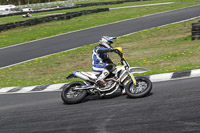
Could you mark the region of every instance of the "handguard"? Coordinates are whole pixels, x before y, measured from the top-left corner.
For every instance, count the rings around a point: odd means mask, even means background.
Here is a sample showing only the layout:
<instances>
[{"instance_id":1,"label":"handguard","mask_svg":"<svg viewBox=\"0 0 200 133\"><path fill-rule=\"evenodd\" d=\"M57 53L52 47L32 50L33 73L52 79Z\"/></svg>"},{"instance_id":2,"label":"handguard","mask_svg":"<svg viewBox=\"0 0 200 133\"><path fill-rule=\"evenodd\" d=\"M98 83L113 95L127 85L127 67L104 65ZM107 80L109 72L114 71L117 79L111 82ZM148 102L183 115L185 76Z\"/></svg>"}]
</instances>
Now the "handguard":
<instances>
[{"instance_id":1,"label":"handguard","mask_svg":"<svg viewBox=\"0 0 200 133\"><path fill-rule=\"evenodd\" d=\"M117 53L120 57L125 59L124 53L121 47L117 47L113 49L116 50L113 52Z\"/></svg>"}]
</instances>

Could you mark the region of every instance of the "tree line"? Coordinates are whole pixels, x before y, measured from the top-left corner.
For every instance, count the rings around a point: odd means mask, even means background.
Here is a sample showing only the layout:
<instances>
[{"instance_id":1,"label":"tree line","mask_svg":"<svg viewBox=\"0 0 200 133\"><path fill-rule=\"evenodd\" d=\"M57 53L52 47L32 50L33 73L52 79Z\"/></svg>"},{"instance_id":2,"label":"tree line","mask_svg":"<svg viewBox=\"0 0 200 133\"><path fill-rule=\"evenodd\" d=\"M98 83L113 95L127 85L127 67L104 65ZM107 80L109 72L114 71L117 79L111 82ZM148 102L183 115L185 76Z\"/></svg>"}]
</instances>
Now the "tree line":
<instances>
[{"instance_id":1,"label":"tree line","mask_svg":"<svg viewBox=\"0 0 200 133\"><path fill-rule=\"evenodd\" d=\"M61 1L63 0L0 0L0 5L6 5L10 4L15 5L25 5L30 4L41 3L50 2Z\"/></svg>"}]
</instances>

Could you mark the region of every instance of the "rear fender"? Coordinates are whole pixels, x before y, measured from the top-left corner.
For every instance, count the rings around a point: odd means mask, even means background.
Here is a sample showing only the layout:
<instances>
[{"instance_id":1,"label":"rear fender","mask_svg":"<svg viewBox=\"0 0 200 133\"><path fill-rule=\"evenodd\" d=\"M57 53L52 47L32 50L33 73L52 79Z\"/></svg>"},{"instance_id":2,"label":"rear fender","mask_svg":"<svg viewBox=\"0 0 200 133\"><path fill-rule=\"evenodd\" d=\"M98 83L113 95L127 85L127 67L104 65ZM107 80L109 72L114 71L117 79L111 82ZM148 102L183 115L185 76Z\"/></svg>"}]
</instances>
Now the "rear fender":
<instances>
[{"instance_id":1,"label":"rear fender","mask_svg":"<svg viewBox=\"0 0 200 133\"><path fill-rule=\"evenodd\" d=\"M76 78L73 73L71 74L70 74L65 78L68 79Z\"/></svg>"}]
</instances>

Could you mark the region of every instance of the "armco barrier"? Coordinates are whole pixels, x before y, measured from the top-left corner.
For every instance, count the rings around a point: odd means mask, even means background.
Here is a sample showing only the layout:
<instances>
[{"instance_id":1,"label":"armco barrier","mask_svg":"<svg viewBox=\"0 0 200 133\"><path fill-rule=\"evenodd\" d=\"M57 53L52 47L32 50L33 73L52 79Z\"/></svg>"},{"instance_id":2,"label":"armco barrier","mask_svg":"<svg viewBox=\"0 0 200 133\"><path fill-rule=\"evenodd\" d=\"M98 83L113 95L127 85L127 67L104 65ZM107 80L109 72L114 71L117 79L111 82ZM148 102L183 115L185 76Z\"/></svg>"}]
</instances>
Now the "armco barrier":
<instances>
[{"instance_id":1,"label":"armco barrier","mask_svg":"<svg viewBox=\"0 0 200 133\"><path fill-rule=\"evenodd\" d=\"M192 23L192 40L199 39L200 39L200 21L196 23Z\"/></svg>"},{"instance_id":2,"label":"armco barrier","mask_svg":"<svg viewBox=\"0 0 200 133\"><path fill-rule=\"evenodd\" d=\"M76 6L70 7L62 7L53 9L45 10L32 11L29 13L34 13L45 12L54 11L67 9L71 9L85 7L93 6L106 5L117 4L121 4L127 2L133 2L140 1L142 0L124 0L122 1L118 1L104 2L91 3L81 4L77 4ZM0 15L0 17L4 17L9 16L20 15L28 13L26 12L20 12L16 13L8 14L4 15ZM144 0L142 1L147 1L148 0Z\"/></svg>"},{"instance_id":3,"label":"armco barrier","mask_svg":"<svg viewBox=\"0 0 200 133\"><path fill-rule=\"evenodd\" d=\"M4 24L0 25L0 32L5 30L12 29L17 27L28 26L36 25L42 23L53 21L60 20L65 20L75 17L88 14L96 13L100 12L109 11L109 8L97 8L99 9L89 10L84 10L76 12L66 13L65 14L53 15L40 18L30 19L31 20L22 21L11 23Z\"/></svg>"}]
</instances>

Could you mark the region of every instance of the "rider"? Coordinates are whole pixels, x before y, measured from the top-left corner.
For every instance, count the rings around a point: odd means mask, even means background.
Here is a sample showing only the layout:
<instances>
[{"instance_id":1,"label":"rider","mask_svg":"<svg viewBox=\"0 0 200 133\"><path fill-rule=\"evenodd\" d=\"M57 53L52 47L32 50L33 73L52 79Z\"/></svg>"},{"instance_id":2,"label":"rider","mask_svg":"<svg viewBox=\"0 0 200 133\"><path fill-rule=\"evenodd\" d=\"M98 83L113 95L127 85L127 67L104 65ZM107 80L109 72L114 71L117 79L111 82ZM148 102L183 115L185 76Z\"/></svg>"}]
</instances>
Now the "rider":
<instances>
[{"instance_id":1,"label":"rider","mask_svg":"<svg viewBox=\"0 0 200 133\"><path fill-rule=\"evenodd\" d=\"M93 51L92 55L92 59L93 71L100 72L101 72L100 76L97 78L96 83L100 86L106 87L106 81L105 83L104 79L109 76L110 73L114 70L115 70L115 66L114 64L109 57L107 53L108 52L115 52L116 50L112 48L111 44L112 44L115 39L116 41L116 37L103 36L100 41L99 45L96 46Z\"/></svg>"}]
</instances>

